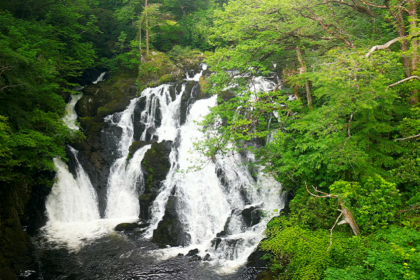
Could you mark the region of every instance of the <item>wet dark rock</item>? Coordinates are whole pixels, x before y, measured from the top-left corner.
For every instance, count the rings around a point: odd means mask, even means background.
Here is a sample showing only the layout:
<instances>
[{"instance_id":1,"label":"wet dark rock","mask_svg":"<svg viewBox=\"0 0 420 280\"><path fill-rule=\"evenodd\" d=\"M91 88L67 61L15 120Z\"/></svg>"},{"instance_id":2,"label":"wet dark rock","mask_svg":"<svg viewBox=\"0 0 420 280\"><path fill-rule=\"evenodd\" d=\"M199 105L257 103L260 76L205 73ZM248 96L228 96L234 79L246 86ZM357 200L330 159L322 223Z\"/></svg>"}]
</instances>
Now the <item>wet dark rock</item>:
<instances>
[{"instance_id":1,"label":"wet dark rock","mask_svg":"<svg viewBox=\"0 0 420 280\"><path fill-rule=\"evenodd\" d=\"M203 259L203 261L209 261L210 259L210 254L206 254Z\"/></svg>"},{"instance_id":2,"label":"wet dark rock","mask_svg":"<svg viewBox=\"0 0 420 280\"><path fill-rule=\"evenodd\" d=\"M120 223L122 224L118 224L114 229L116 231L128 231L140 228L140 225L137 223Z\"/></svg>"},{"instance_id":3,"label":"wet dark rock","mask_svg":"<svg viewBox=\"0 0 420 280\"><path fill-rule=\"evenodd\" d=\"M133 157L137 150L141 149L143 147L149 143L142 141L134 141L129 148L129 153L127 157L128 161L129 160Z\"/></svg>"},{"instance_id":4,"label":"wet dark rock","mask_svg":"<svg viewBox=\"0 0 420 280\"><path fill-rule=\"evenodd\" d=\"M29 233L36 234L38 227L45 225L45 197L48 195L51 184L36 185L32 185L25 183L7 183L3 182L0 188L0 279L6 279L15 280L23 271L34 270L36 266L32 254L35 248L31 243ZM41 180L52 180L53 177L51 173L40 173L38 178L34 178L34 181Z\"/></svg>"},{"instance_id":5,"label":"wet dark rock","mask_svg":"<svg viewBox=\"0 0 420 280\"><path fill-rule=\"evenodd\" d=\"M248 227L250 227L257 224L261 221L263 213L259 207L253 207L250 207L243 210L242 213L243 220Z\"/></svg>"},{"instance_id":6,"label":"wet dark rock","mask_svg":"<svg viewBox=\"0 0 420 280\"><path fill-rule=\"evenodd\" d=\"M198 254L199 252L199 250L197 249L192 249L194 250L190 250L187 254L186 256L193 256Z\"/></svg>"},{"instance_id":7,"label":"wet dark rock","mask_svg":"<svg viewBox=\"0 0 420 280\"><path fill-rule=\"evenodd\" d=\"M222 241L222 239L220 238L216 238L211 241L211 246L215 248L216 251L218 247Z\"/></svg>"},{"instance_id":8,"label":"wet dark rock","mask_svg":"<svg viewBox=\"0 0 420 280\"><path fill-rule=\"evenodd\" d=\"M154 230L153 235L152 241L160 247L162 248L167 245L174 246L187 246L190 242L191 236L190 238L189 234L184 232L184 229L177 212L178 199L175 195L176 187L168 200L164 215L162 219L159 223L157 229Z\"/></svg>"},{"instance_id":9,"label":"wet dark rock","mask_svg":"<svg viewBox=\"0 0 420 280\"><path fill-rule=\"evenodd\" d=\"M191 257L190 260L191 261L201 261L202 259L200 256L196 255L195 255Z\"/></svg>"},{"instance_id":10,"label":"wet dark rock","mask_svg":"<svg viewBox=\"0 0 420 280\"><path fill-rule=\"evenodd\" d=\"M247 267L256 267L263 268L268 267L269 263L269 260L265 260L261 258L267 253L263 251L262 251L258 245L258 248L248 257L247 262Z\"/></svg>"},{"instance_id":11,"label":"wet dark rock","mask_svg":"<svg viewBox=\"0 0 420 280\"><path fill-rule=\"evenodd\" d=\"M170 141L163 141L160 143L156 142L152 144L151 148L147 151L144 157L142 162L144 178L144 189L143 193L139 196L140 210L140 218L144 220L150 220L150 207L157 196L158 192L162 185L162 181L165 180L170 168L169 153L170 155L172 142Z\"/></svg>"}]
</instances>

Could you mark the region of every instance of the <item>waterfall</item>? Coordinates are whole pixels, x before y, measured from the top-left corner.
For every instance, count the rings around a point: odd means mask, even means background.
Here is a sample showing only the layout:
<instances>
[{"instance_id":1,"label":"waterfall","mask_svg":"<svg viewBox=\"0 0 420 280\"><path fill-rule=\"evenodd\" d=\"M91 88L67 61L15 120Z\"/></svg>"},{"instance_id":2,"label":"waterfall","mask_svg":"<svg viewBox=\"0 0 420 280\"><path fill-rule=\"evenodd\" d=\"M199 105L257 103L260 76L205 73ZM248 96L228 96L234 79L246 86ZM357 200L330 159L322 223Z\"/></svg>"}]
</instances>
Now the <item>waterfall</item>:
<instances>
[{"instance_id":1,"label":"waterfall","mask_svg":"<svg viewBox=\"0 0 420 280\"><path fill-rule=\"evenodd\" d=\"M188 71L186 73L186 80L189 81L194 81L198 82L204 71L207 70L207 65L205 64L201 64L201 68L202 68L201 72L196 74L192 77L190 77Z\"/></svg>"},{"instance_id":2,"label":"waterfall","mask_svg":"<svg viewBox=\"0 0 420 280\"><path fill-rule=\"evenodd\" d=\"M105 218L119 218L126 217L132 221L138 220L140 209L138 198L139 192L143 185L143 180L141 167L141 162L145 154L152 145L147 145L143 147L135 153L132 159L128 161L127 157L129 154L129 148L133 141L134 130L132 116L138 99L133 99L127 109L121 113L117 113L104 119L111 125L116 126L122 129L122 133L119 141L118 152L120 156L111 167L110 173L108 181L107 204ZM115 122L116 119L120 121Z\"/></svg>"},{"instance_id":3,"label":"waterfall","mask_svg":"<svg viewBox=\"0 0 420 280\"><path fill-rule=\"evenodd\" d=\"M70 173L68 166L60 159L56 158L53 160L57 169L56 182L53 186L51 192L46 201L46 210L49 221L44 228L47 237L50 241L57 242L63 241L71 248L78 248L82 243L80 240L88 236L96 237L98 230L96 226L91 226L90 222L97 220L100 218L96 193L90 181L88 176L81 166L77 157L77 151L70 147L70 151L76 162L76 176Z\"/></svg>"},{"instance_id":4,"label":"waterfall","mask_svg":"<svg viewBox=\"0 0 420 280\"><path fill-rule=\"evenodd\" d=\"M77 94L71 95L71 99L69 103L68 103L66 107L66 112L67 114L63 119L64 122L70 129L77 130L80 128L76 125L75 121L77 120L77 114L75 110L75 106L78 101L83 97L83 94L81 93L79 94Z\"/></svg>"},{"instance_id":5,"label":"waterfall","mask_svg":"<svg viewBox=\"0 0 420 280\"><path fill-rule=\"evenodd\" d=\"M247 258L256 248L263 237L267 222L283 208L283 199L281 195L281 185L272 178L264 175L259 170L253 175L246 164L254 159L253 153L217 156L210 160L194 149L194 142L205 138L198 123L217 103L217 96L196 101L193 95L203 72L208 68L203 63L202 71L192 77L188 76L179 84L166 84L153 88L146 88L138 98L132 99L126 110L105 117L107 136L111 136L119 143L112 152L116 159L111 165L107 179L107 185L105 217L100 220L96 193L77 157L77 151L70 148L75 164L75 174L71 174L66 164L58 158L54 160L58 170L57 180L47 201L47 213L49 220L45 230L48 240L56 242L64 242L71 248L78 248L86 242L110 233L119 222L137 222L140 212L139 195L143 193L145 183L141 163L153 142L172 141L171 151L169 156L170 168L150 208L151 218L144 234L144 238L151 238L164 221L169 199L174 198L173 210L186 237L182 244L184 246L153 251L154 256L166 258L197 248L201 257L206 257L211 263L234 269L244 264ZM250 84L250 90L255 92L272 90L276 84L264 78L254 78ZM133 153L129 148L136 139L144 142L136 142L140 148ZM72 119L76 119L75 113L69 113ZM73 107L77 100L71 102Z\"/></svg>"},{"instance_id":6,"label":"waterfall","mask_svg":"<svg viewBox=\"0 0 420 280\"><path fill-rule=\"evenodd\" d=\"M185 91L186 86L184 83L180 92L175 94L175 100L172 101L172 98L170 92L170 85L163 85L156 88L149 88L143 91L141 97L146 97L146 104L145 109L141 114L141 122L146 126L141 137L141 141L146 141L146 136L149 131L150 133L150 128L154 128L155 132L151 134L158 136L159 141L166 140L175 140L179 124L180 106L182 97ZM157 129L157 110L159 109L162 117L161 124Z\"/></svg>"},{"instance_id":7,"label":"waterfall","mask_svg":"<svg viewBox=\"0 0 420 280\"><path fill-rule=\"evenodd\" d=\"M245 263L248 257L256 248L263 237L267 222L284 207L282 198L280 194L281 185L272 178L260 175L256 181L251 175L240 155L235 155L223 157L217 156L214 162L206 158L193 148L193 141L202 140L204 136L197 123L209 112L209 108L216 105L216 96L195 102L190 109L186 123L178 131L177 139L179 146L173 149L170 156L171 167L163 188L152 206L152 214L151 225L146 234L150 238L163 217L168 199L172 193L177 199L177 211L184 230L189 235L189 242L186 248L165 249L162 254L163 258L187 252L192 249L199 248L201 257L209 253L212 263L222 263L226 267L233 269ZM257 80L255 86L260 88L269 86L269 81ZM244 220L244 211L256 216L252 222ZM197 166L203 166L199 171L188 170ZM246 158L254 158L251 153Z\"/></svg>"},{"instance_id":8,"label":"waterfall","mask_svg":"<svg viewBox=\"0 0 420 280\"><path fill-rule=\"evenodd\" d=\"M99 82L104 81L104 77L106 73L107 72L102 72L96 80L91 83L93 84L97 84Z\"/></svg>"}]
</instances>

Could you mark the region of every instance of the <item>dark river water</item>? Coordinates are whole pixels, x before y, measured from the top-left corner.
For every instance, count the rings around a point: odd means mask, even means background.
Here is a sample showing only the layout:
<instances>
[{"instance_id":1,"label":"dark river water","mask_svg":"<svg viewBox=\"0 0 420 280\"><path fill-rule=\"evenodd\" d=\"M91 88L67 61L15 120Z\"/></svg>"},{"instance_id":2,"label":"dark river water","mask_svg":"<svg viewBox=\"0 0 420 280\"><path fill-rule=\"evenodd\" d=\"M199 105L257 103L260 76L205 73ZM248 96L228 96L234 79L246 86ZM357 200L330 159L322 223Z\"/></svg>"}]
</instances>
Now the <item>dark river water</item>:
<instances>
[{"instance_id":1,"label":"dark river water","mask_svg":"<svg viewBox=\"0 0 420 280\"><path fill-rule=\"evenodd\" d=\"M153 254L160 251L157 246L144 238L138 233L132 232L127 234L123 233L115 233L110 236L101 238L85 246L77 252L70 252L66 249L46 243L39 237L34 240L37 245L36 253L38 260L36 271L32 273L28 271L26 276L20 279L55 280L91 280L95 279L112 280L137 280L141 279L154 280L236 280L248 280L255 279L257 274L263 270L256 268L242 266L233 273L226 274L220 273L220 267L207 261L199 260L199 256L189 256L179 255L171 258L163 259L158 257Z\"/></svg>"}]
</instances>

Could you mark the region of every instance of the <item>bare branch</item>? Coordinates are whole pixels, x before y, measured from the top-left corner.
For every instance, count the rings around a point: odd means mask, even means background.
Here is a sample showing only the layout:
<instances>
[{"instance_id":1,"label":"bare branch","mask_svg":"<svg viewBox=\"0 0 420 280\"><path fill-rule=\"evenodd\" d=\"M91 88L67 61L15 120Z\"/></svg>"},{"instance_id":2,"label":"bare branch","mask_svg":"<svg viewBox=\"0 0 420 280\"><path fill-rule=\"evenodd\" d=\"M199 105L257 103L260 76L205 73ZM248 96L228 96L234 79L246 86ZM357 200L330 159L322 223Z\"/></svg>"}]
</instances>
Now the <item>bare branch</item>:
<instances>
[{"instance_id":1,"label":"bare branch","mask_svg":"<svg viewBox=\"0 0 420 280\"><path fill-rule=\"evenodd\" d=\"M317 195L314 194L309 191L306 181L305 183L306 189L308 193L312 196L319 198L332 197L334 198L338 196L334 195L332 195L318 190L313 186L312 186L315 191L319 193L323 194L323 196Z\"/></svg>"},{"instance_id":2,"label":"bare branch","mask_svg":"<svg viewBox=\"0 0 420 280\"><path fill-rule=\"evenodd\" d=\"M365 1L361 0L362 3L369 6L377 8L385 9L388 7L384 5L375 5L375 4L368 1Z\"/></svg>"},{"instance_id":3,"label":"bare branch","mask_svg":"<svg viewBox=\"0 0 420 280\"><path fill-rule=\"evenodd\" d=\"M353 117L354 113L351 113L351 116L349 120L348 127L347 132L348 130L348 137L344 143L342 149L342 151L345 147L345 146L350 138L351 138L351 132L350 130L351 124Z\"/></svg>"},{"instance_id":4,"label":"bare branch","mask_svg":"<svg viewBox=\"0 0 420 280\"><path fill-rule=\"evenodd\" d=\"M402 141L415 138L420 137L420 134L419 134L417 135L416 135L404 138L395 139L394 141Z\"/></svg>"},{"instance_id":5,"label":"bare branch","mask_svg":"<svg viewBox=\"0 0 420 280\"><path fill-rule=\"evenodd\" d=\"M330 230L330 244L328 248L327 249L327 253L328 253L332 245L332 235L334 228L336 225L338 221L341 217L343 214L343 212L339 211L341 212L339 216L337 218L333 226Z\"/></svg>"},{"instance_id":6,"label":"bare branch","mask_svg":"<svg viewBox=\"0 0 420 280\"><path fill-rule=\"evenodd\" d=\"M4 87L0 88L0 92L8 88L11 88L21 86L26 84L18 84L16 85L10 85L2 86Z\"/></svg>"},{"instance_id":7,"label":"bare branch","mask_svg":"<svg viewBox=\"0 0 420 280\"><path fill-rule=\"evenodd\" d=\"M412 76L407 78L406 78L395 83L388 86L387 89L387 90L391 87L395 86L409 80L414 79L420 80L420 77L416 76Z\"/></svg>"},{"instance_id":8,"label":"bare branch","mask_svg":"<svg viewBox=\"0 0 420 280\"><path fill-rule=\"evenodd\" d=\"M393 39L386 43L382 45L378 45L371 48L370 50L365 56L367 59L374 51L379 50L386 49L390 47L393 44L397 42L402 39L406 38L408 36L404 36L402 37L398 37Z\"/></svg>"}]
</instances>

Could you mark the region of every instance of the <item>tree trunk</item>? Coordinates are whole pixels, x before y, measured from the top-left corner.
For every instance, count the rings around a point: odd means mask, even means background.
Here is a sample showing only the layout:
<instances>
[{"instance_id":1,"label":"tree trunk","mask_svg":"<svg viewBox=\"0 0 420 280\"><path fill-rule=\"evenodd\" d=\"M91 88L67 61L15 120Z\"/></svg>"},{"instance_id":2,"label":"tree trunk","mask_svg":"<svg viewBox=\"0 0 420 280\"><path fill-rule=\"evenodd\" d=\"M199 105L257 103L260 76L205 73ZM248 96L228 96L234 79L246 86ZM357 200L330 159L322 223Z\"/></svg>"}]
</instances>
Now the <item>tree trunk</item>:
<instances>
[{"instance_id":1,"label":"tree trunk","mask_svg":"<svg viewBox=\"0 0 420 280\"><path fill-rule=\"evenodd\" d=\"M419 58L418 50L419 46L419 42L417 38L415 37L414 36L411 40L411 67L410 76L416 74L417 70L418 70ZM410 27L409 34L415 36L418 32L417 21L418 23L417 12L418 3L413 3L411 7L409 7L409 17ZM412 105L416 105L419 101L419 92L416 88L411 94L409 102Z\"/></svg>"},{"instance_id":2,"label":"tree trunk","mask_svg":"<svg viewBox=\"0 0 420 280\"><path fill-rule=\"evenodd\" d=\"M341 212L344 216L344 220L343 220L339 223L338 224L340 225L345 223L349 224L352 229L353 233L357 236L360 235L360 230L352 213L348 208L344 206L343 202L339 198L339 203L341 207Z\"/></svg>"},{"instance_id":3,"label":"tree trunk","mask_svg":"<svg viewBox=\"0 0 420 280\"><path fill-rule=\"evenodd\" d=\"M306 73L307 72L307 68L302 56L302 53L300 47L297 47L296 49L299 62L301 66L300 70L301 68L300 74ZM305 81L305 86L308 108L312 109L312 99L310 91L310 86L308 81Z\"/></svg>"},{"instance_id":4,"label":"tree trunk","mask_svg":"<svg viewBox=\"0 0 420 280\"><path fill-rule=\"evenodd\" d=\"M145 0L145 6L146 12L145 16L146 26L146 55L149 56L149 34L148 17L147 13L148 5L148 0Z\"/></svg>"}]
</instances>

